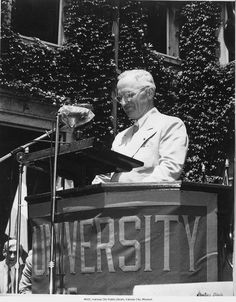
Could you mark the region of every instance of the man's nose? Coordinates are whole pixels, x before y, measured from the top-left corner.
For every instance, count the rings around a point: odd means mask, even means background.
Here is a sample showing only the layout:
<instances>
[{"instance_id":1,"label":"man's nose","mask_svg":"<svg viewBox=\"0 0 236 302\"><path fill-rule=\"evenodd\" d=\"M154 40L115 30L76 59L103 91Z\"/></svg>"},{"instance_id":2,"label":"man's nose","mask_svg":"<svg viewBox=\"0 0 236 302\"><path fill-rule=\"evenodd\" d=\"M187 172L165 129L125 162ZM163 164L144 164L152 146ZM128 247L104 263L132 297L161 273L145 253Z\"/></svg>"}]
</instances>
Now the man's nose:
<instances>
[{"instance_id":1,"label":"man's nose","mask_svg":"<svg viewBox=\"0 0 236 302\"><path fill-rule=\"evenodd\" d=\"M122 103L120 104L124 106L127 102L128 103L132 98L131 97L127 97L123 96L120 103Z\"/></svg>"},{"instance_id":2,"label":"man's nose","mask_svg":"<svg viewBox=\"0 0 236 302\"><path fill-rule=\"evenodd\" d=\"M15 257L15 253L14 252L10 252L10 258L14 258Z\"/></svg>"}]
</instances>

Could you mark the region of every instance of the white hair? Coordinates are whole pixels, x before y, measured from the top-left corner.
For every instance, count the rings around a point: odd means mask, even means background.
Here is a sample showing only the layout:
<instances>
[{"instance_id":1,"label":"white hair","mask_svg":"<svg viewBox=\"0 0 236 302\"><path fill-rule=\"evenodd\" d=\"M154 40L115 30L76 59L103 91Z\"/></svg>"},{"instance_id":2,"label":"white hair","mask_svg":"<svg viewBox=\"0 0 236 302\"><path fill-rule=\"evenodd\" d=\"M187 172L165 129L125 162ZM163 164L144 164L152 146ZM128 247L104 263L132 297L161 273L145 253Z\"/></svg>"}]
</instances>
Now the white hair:
<instances>
[{"instance_id":1,"label":"white hair","mask_svg":"<svg viewBox=\"0 0 236 302\"><path fill-rule=\"evenodd\" d=\"M4 257L7 257L7 255L9 251L12 247L16 249L17 247L17 242L15 238L13 238L9 240L4 243L3 249L2 253ZM23 249L22 245L20 243L20 255L22 255Z\"/></svg>"},{"instance_id":2,"label":"white hair","mask_svg":"<svg viewBox=\"0 0 236 302\"><path fill-rule=\"evenodd\" d=\"M156 88L152 75L147 71L142 69L134 69L132 70L128 70L121 73L118 77L118 81L127 77L131 77L135 79L140 85L142 87L148 87L153 89L154 92Z\"/></svg>"}]
</instances>

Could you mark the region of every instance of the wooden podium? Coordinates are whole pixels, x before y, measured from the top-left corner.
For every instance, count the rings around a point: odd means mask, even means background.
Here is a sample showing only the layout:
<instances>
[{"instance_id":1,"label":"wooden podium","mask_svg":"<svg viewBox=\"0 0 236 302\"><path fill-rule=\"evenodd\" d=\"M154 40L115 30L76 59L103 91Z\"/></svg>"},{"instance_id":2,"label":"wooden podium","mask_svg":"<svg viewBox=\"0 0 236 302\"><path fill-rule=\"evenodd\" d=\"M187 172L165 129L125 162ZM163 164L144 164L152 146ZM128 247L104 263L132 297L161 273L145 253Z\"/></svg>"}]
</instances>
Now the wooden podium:
<instances>
[{"instance_id":1,"label":"wooden podium","mask_svg":"<svg viewBox=\"0 0 236 302\"><path fill-rule=\"evenodd\" d=\"M57 175L67 179L73 180L76 187L82 187L90 184L96 175L114 172L126 172L138 167L143 166L143 162L116 152L109 149L97 142L95 137L85 139L69 143L62 144L58 146ZM55 153L55 149L53 148L46 149L26 154L19 156L19 160L22 164L32 168L41 170L49 174L53 172L53 165Z\"/></svg>"},{"instance_id":2,"label":"wooden podium","mask_svg":"<svg viewBox=\"0 0 236 302\"><path fill-rule=\"evenodd\" d=\"M226 186L191 183L174 182L172 183L142 183L124 184L114 183L95 185L89 185L82 188L71 189L57 192L55 233L56 266L55 285L57 293L70 294L105 294L126 295L131 294L135 285L218 281L220 276L219 261L219 221L224 222L230 211L228 197L231 193L231 188ZM33 265L32 279L33 293L42 294L47 294L49 285L48 270L50 239L50 192L40 195L28 196L29 214L32 229Z\"/></svg>"}]
</instances>

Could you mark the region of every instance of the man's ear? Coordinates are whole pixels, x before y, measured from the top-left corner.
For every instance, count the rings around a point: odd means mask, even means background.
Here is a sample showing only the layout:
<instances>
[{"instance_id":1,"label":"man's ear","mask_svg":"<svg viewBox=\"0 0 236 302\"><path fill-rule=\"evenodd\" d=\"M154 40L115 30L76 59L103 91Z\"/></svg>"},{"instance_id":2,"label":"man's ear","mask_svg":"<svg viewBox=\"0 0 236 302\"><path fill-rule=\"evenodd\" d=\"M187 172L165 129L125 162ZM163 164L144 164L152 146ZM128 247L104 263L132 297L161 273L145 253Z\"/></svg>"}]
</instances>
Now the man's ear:
<instances>
[{"instance_id":1,"label":"man's ear","mask_svg":"<svg viewBox=\"0 0 236 302\"><path fill-rule=\"evenodd\" d=\"M154 97L154 93L155 95L154 89L150 87L146 88L146 94L149 100L152 100Z\"/></svg>"}]
</instances>

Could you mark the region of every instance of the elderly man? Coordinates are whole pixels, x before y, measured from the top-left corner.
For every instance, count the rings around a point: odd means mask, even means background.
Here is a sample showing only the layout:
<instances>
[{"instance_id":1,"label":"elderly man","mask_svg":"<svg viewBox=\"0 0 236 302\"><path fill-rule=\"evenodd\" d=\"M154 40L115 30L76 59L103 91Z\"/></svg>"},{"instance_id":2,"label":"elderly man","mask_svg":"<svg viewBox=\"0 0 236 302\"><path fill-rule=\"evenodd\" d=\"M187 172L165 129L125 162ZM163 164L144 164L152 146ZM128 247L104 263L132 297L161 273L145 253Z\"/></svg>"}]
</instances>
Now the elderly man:
<instances>
[{"instance_id":1,"label":"elderly man","mask_svg":"<svg viewBox=\"0 0 236 302\"><path fill-rule=\"evenodd\" d=\"M5 242L3 249L3 255L5 258L4 260L0 262L0 294L11 293L15 293L16 291L16 272L17 250L17 243L16 239L10 239L9 241ZM20 257L21 265L20 263L19 274L20 272L19 277L20 277L23 267L23 263L21 258ZM22 255L23 249L21 245L20 248L20 256Z\"/></svg>"},{"instance_id":2,"label":"elderly man","mask_svg":"<svg viewBox=\"0 0 236 302\"><path fill-rule=\"evenodd\" d=\"M185 125L179 118L166 115L159 112L154 106L154 96L156 87L152 75L148 72L144 70L131 70L121 73L118 78L117 91L118 91L117 100L130 120L134 120L134 125L121 132L116 136L112 146L112 150L134 158L144 163L143 167L135 168L129 172L114 173L110 179L102 176L97 176L93 183L110 181L115 182L153 182L174 181L179 179L185 161L188 145L188 138Z\"/></svg>"}]
</instances>

